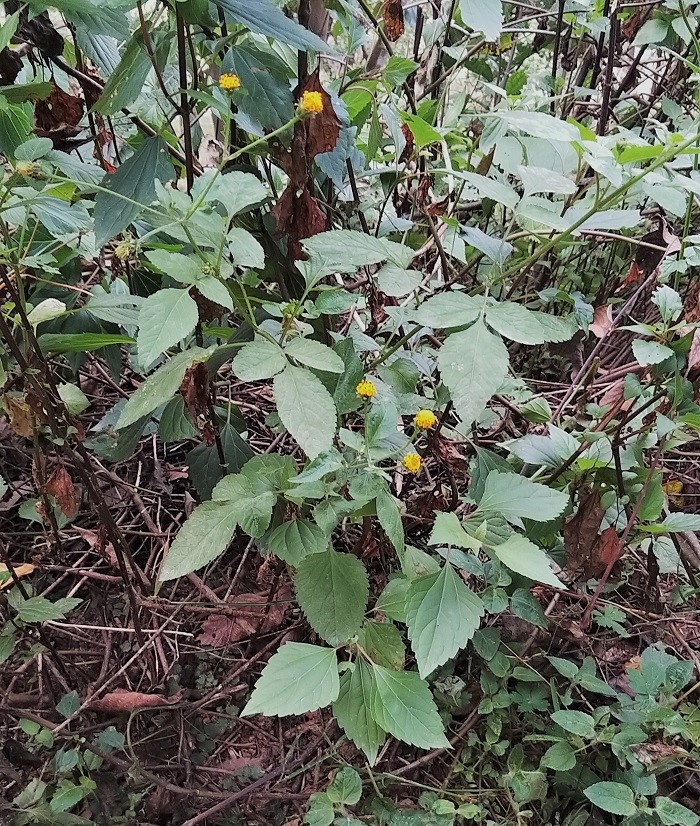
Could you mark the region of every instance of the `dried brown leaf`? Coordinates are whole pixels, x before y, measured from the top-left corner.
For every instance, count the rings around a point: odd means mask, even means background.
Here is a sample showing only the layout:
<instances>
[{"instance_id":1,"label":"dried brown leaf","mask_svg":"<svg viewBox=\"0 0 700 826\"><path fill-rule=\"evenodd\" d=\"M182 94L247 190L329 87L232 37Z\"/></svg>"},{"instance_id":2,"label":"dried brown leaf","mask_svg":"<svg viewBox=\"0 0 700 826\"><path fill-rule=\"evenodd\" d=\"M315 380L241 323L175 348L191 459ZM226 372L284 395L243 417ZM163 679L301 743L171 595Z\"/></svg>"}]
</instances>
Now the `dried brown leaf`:
<instances>
[{"instance_id":1,"label":"dried brown leaf","mask_svg":"<svg viewBox=\"0 0 700 826\"><path fill-rule=\"evenodd\" d=\"M10 426L15 433L20 436L29 439L33 438L36 426L36 422L34 413L29 405L24 399L6 394L3 397L3 405L9 419Z\"/></svg>"},{"instance_id":2,"label":"dried brown leaf","mask_svg":"<svg viewBox=\"0 0 700 826\"><path fill-rule=\"evenodd\" d=\"M598 338L603 338L609 333L612 328L613 323L612 310L612 305L607 304L595 308L593 321L589 326L590 332Z\"/></svg>"},{"instance_id":3,"label":"dried brown leaf","mask_svg":"<svg viewBox=\"0 0 700 826\"><path fill-rule=\"evenodd\" d=\"M179 702L182 694L181 690L169 698L162 695L144 693L118 689L90 702L89 709L111 713L119 713L130 712L138 709L169 706Z\"/></svg>"},{"instance_id":4,"label":"dried brown leaf","mask_svg":"<svg viewBox=\"0 0 700 826\"><path fill-rule=\"evenodd\" d=\"M401 0L384 0L382 8L382 16L386 35L388 39L393 42L397 40L404 34L405 28L403 7Z\"/></svg>"},{"instance_id":5,"label":"dried brown leaf","mask_svg":"<svg viewBox=\"0 0 700 826\"><path fill-rule=\"evenodd\" d=\"M78 503L75 488L71 477L64 467L59 467L50 476L43 487L44 493L53 496L56 500L61 510L66 517L70 518L74 517L78 509Z\"/></svg>"},{"instance_id":6,"label":"dried brown leaf","mask_svg":"<svg viewBox=\"0 0 700 826\"><path fill-rule=\"evenodd\" d=\"M598 539L598 531L605 512L598 492L593 490L582 499L577 512L566 520L563 528L563 532L566 552L566 568L572 577L582 573L587 577L592 576L591 567L592 551Z\"/></svg>"}]
</instances>

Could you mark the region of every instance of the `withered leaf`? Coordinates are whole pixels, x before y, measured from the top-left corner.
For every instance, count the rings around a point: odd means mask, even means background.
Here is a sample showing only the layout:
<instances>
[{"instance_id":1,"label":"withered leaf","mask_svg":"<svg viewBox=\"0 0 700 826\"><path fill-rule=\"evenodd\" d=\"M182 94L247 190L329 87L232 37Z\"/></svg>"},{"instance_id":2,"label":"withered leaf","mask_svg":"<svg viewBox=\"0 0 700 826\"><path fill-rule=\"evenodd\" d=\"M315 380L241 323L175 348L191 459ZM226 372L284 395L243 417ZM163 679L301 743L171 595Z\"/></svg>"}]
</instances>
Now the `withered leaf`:
<instances>
[{"instance_id":1,"label":"withered leaf","mask_svg":"<svg viewBox=\"0 0 700 826\"><path fill-rule=\"evenodd\" d=\"M33 438L36 426L35 415L29 404L24 399L6 394L3 397L3 405L8 416L10 426L16 434L25 438L31 439Z\"/></svg>"},{"instance_id":2,"label":"withered leaf","mask_svg":"<svg viewBox=\"0 0 700 826\"><path fill-rule=\"evenodd\" d=\"M276 222L278 237L286 235L288 239L288 250L290 260L295 261L306 257L301 245L301 241L314 235L325 231L328 227L326 216L305 184L300 188L296 187L290 182L277 203L271 210Z\"/></svg>"},{"instance_id":3,"label":"withered leaf","mask_svg":"<svg viewBox=\"0 0 700 826\"><path fill-rule=\"evenodd\" d=\"M46 100L37 102L35 108L36 136L50 138L54 143L77 136L82 130L79 124L84 112L84 104L81 98L71 95L54 85L51 94Z\"/></svg>"},{"instance_id":4,"label":"withered leaf","mask_svg":"<svg viewBox=\"0 0 700 826\"><path fill-rule=\"evenodd\" d=\"M592 571L592 551L598 540L598 533L605 510L602 505L598 491L592 490L582 499L577 512L566 519L563 530L566 553L566 569L573 576L583 573L586 578L594 575Z\"/></svg>"},{"instance_id":5,"label":"withered leaf","mask_svg":"<svg viewBox=\"0 0 700 826\"><path fill-rule=\"evenodd\" d=\"M67 518L73 518L77 512L78 506L75 488L70 474L63 467L59 467L53 472L44 485L44 493L53 496L56 500L61 510Z\"/></svg>"},{"instance_id":6,"label":"withered leaf","mask_svg":"<svg viewBox=\"0 0 700 826\"><path fill-rule=\"evenodd\" d=\"M405 30L403 6L401 0L384 0L382 8L382 14L385 32L388 39L393 42L399 39L403 34Z\"/></svg>"},{"instance_id":7,"label":"withered leaf","mask_svg":"<svg viewBox=\"0 0 700 826\"><path fill-rule=\"evenodd\" d=\"M595 308L593 321L589 326L590 332L598 338L603 338L609 333L612 328L613 323L612 310L612 305L606 304Z\"/></svg>"},{"instance_id":8,"label":"withered leaf","mask_svg":"<svg viewBox=\"0 0 700 826\"><path fill-rule=\"evenodd\" d=\"M621 557L623 550L620 545L620 541L614 526L611 526L603 532L593 549L591 561L591 572L588 576L599 577Z\"/></svg>"},{"instance_id":9,"label":"withered leaf","mask_svg":"<svg viewBox=\"0 0 700 826\"><path fill-rule=\"evenodd\" d=\"M113 692L107 693L103 697L93 700L88 707L92 710L101 711L109 713L117 713L130 712L138 709L168 706L179 702L182 692L180 691L170 697L118 689Z\"/></svg>"},{"instance_id":10,"label":"withered leaf","mask_svg":"<svg viewBox=\"0 0 700 826\"><path fill-rule=\"evenodd\" d=\"M276 629L282 624L288 607L287 600L291 599L291 591L287 586L279 590L274 603L268 604L268 594L254 593L237 594L235 601L240 607L227 607L226 612L216 613L209 615L202 624L201 631L197 639L202 644L217 647L224 647L249 637L259 631L267 631Z\"/></svg>"},{"instance_id":11,"label":"withered leaf","mask_svg":"<svg viewBox=\"0 0 700 826\"><path fill-rule=\"evenodd\" d=\"M299 97L305 92L317 92L321 94L323 108L321 112L311 117L305 119L298 124L306 130L306 157L310 161L318 154L332 151L336 145L341 131L341 122L336 114L330 97L321 85L319 77L319 68L309 75L304 83L298 90Z\"/></svg>"}]
</instances>

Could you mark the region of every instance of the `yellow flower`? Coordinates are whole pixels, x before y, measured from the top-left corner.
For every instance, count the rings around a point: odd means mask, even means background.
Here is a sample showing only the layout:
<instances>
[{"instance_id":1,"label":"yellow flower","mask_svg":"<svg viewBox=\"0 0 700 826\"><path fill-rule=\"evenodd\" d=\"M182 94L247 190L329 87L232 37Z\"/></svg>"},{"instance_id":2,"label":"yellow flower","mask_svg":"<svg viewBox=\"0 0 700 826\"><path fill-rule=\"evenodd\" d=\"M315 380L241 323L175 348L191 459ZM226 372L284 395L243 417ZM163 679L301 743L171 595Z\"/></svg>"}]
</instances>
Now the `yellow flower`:
<instances>
[{"instance_id":1,"label":"yellow flower","mask_svg":"<svg viewBox=\"0 0 700 826\"><path fill-rule=\"evenodd\" d=\"M39 164L31 162L19 161L15 167L17 173L22 176L32 178L39 178L42 173L42 169Z\"/></svg>"},{"instance_id":2,"label":"yellow flower","mask_svg":"<svg viewBox=\"0 0 700 826\"><path fill-rule=\"evenodd\" d=\"M228 92L234 91L240 88L241 84L240 78L236 74L230 73L221 74L219 81L219 85L222 90Z\"/></svg>"},{"instance_id":3,"label":"yellow flower","mask_svg":"<svg viewBox=\"0 0 700 826\"><path fill-rule=\"evenodd\" d=\"M299 111L304 114L315 115L323 111L323 100L320 92L310 91L305 91L302 95L299 104Z\"/></svg>"},{"instance_id":4,"label":"yellow flower","mask_svg":"<svg viewBox=\"0 0 700 826\"><path fill-rule=\"evenodd\" d=\"M115 247L114 252L115 257L123 261L129 258L136 248L131 238L127 238L120 241Z\"/></svg>"},{"instance_id":5,"label":"yellow flower","mask_svg":"<svg viewBox=\"0 0 700 826\"><path fill-rule=\"evenodd\" d=\"M415 474L419 471L422 465L421 457L416 453L408 453L403 458L402 462L405 469L411 473Z\"/></svg>"},{"instance_id":6,"label":"yellow flower","mask_svg":"<svg viewBox=\"0 0 700 826\"><path fill-rule=\"evenodd\" d=\"M369 399L376 395L376 388L373 382L369 380L364 379L358 383L355 389L356 393L362 398Z\"/></svg>"},{"instance_id":7,"label":"yellow flower","mask_svg":"<svg viewBox=\"0 0 700 826\"><path fill-rule=\"evenodd\" d=\"M435 426L438 420L433 411L427 409L423 409L418 412L414 418L414 424L419 429L426 430Z\"/></svg>"}]
</instances>

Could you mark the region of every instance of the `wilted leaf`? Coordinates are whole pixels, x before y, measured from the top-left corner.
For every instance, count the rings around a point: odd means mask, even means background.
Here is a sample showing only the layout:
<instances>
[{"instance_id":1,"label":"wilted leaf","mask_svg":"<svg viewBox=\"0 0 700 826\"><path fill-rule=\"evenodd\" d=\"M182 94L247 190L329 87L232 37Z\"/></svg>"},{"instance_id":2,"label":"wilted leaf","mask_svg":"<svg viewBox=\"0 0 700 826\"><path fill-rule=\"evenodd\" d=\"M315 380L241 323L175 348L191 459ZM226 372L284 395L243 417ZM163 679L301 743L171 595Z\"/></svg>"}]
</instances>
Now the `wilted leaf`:
<instances>
[{"instance_id":1,"label":"wilted leaf","mask_svg":"<svg viewBox=\"0 0 700 826\"><path fill-rule=\"evenodd\" d=\"M605 510L601 503L600 496L596 490L592 490L582 500L576 513L566 519L563 529L567 562L566 567L570 574L575 575L581 571L586 578L594 575L591 554L598 538L598 532Z\"/></svg>"},{"instance_id":2,"label":"wilted leaf","mask_svg":"<svg viewBox=\"0 0 700 826\"><path fill-rule=\"evenodd\" d=\"M75 488L71 477L63 466L53 472L44 485L44 492L54 497L64 515L70 519L74 517L77 512L78 506Z\"/></svg>"},{"instance_id":3,"label":"wilted leaf","mask_svg":"<svg viewBox=\"0 0 700 826\"><path fill-rule=\"evenodd\" d=\"M388 39L393 42L399 39L403 34L405 29L403 8L401 0L384 0L382 8L382 14L385 32Z\"/></svg>"},{"instance_id":4,"label":"wilted leaf","mask_svg":"<svg viewBox=\"0 0 700 826\"><path fill-rule=\"evenodd\" d=\"M90 710L101 711L108 713L125 713L134 711L138 709L169 706L178 703L181 698L181 690L170 697L118 689L92 701L89 706Z\"/></svg>"}]
</instances>

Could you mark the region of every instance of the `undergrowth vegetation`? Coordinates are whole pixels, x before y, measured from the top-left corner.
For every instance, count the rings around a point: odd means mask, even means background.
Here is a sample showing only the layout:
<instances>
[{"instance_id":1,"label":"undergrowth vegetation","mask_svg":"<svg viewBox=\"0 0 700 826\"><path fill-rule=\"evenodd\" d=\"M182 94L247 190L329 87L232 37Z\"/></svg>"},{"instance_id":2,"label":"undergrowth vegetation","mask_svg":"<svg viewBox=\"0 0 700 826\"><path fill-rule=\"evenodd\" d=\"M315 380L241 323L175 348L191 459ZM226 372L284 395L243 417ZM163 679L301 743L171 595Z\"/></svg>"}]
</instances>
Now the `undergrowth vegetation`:
<instances>
[{"instance_id":1,"label":"undergrowth vegetation","mask_svg":"<svg viewBox=\"0 0 700 826\"><path fill-rule=\"evenodd\" d=\"M700 311L699 152L700 4L693 0L436 0L429 2L210 0L5 0L0 33L0 338L0 536L0 710L3 719L2 824L267 824L431 826L463 823L688 826L700 823L699 439Z\"/></svg>"}]
</instances>

